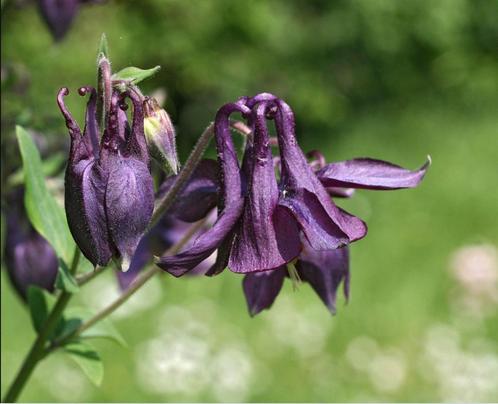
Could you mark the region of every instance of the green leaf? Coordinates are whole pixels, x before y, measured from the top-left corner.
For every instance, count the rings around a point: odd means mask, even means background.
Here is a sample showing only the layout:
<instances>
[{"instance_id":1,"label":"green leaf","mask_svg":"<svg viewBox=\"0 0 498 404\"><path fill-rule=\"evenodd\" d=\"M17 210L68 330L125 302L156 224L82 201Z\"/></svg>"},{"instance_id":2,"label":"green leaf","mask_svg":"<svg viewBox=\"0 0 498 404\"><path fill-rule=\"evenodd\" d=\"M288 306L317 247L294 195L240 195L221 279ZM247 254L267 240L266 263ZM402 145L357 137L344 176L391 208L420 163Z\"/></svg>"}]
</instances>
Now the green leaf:
<instances>
[{"instance_id":1,"label":"green leaf","mask_svg":"<svg viewBox=\"0 0 498 404\"><path fill-rule=\"evenodd\" d=\"M160 66L156 66L156 67L149 69L144 70L136 67L127 67L112 75L112 80L125 81L132 84L136 84L150 77L156 73L160 70Z\"/></svg>"},{"instance_id":2,"label":"green leaf","mask_svg":"<svg viewBox=\"0 0 498 404\"><path fill-rule=\"evenodd\" d=\"M56 298L47 291L38 287L32 285L28 287L27 296L28 305L30 310L32 325L38 334L46 321L49 314L56 302ZM53 332L49 335L49 339L51 340L61 333L64 326L65 319L60 318Z\"/></svg>"},{"instance_id":3,"label":"green leaf","mask_svg":"<svg viewBox=\"0 0 498 404\"><path fill-rule=\"evenodd\" d=\"M62 153L58 153L51 156L42 161L42 171L44 176L52 176L56 174L62 166L66 159L66 157ZM24 183L24 172L22 168L20 168L10 175L7 182L9 186L15 186L20 185Z\"/></svg>"},{"instance_id":4,"label":"green leaf","mask_svg":"<svg viewBox=\"0 0 498 404\"><path fill-rule=\"evenodd\" d=\"M102 383L104 371L103 364L97 351L89 344L80 341L78 342L72 342L64 347L64 351L77 363L88 378L98 387Z\"/></svg>"},{"instance_id":5,"label":"green leaf","mask_svg":"<svg viewBox=\"0 0 498 404\"><path fill-rule=\"evenodd\" d=\"M102 59L100 58L102 57L109 58L108 42L105 33L102 33L98 49L98 60Z\"/></svg>"},{"instance_id":6,"label":"green leaf","mask_svg":"<svg viewBox=\"0 0 498 404\"><path fill-rule=\"evenodd\" d=\"M31 318L34 329L38 333L42 327L47 318L50 309L49 306L49 300L44 290L38 287L32 285L28 287L27 296L28 305L30 310Z\"/></svg>"},{"instance_id":7,"label":"green leaf","mask_svg":"<svg viewBox=\"0 0 498 404\"><path fill-rule=\"evenodd\" d=\"M124 347L128 346L124 338L119 331L115 328L114 324L107 319L105 319L100 321L96 324L81 334L80 338L86 339L99 338L105 338L115 342Z\"/></svg>"},{"instance_id":8,"label":"green leaf","mask_svg":"<svg viewBox=\"0 0 498 404\"><path fill-rule=\"evenodd\" d=\"M101 320L78 336L82 339L105 338L115 342L124 347L128 346L124 338L109 319L106 318ZM81 307L72 307L66 310L66 315L69 319L65 322L73 322L74 325L78 321L81 323L92 317L92 313L86 309Z\"/></svg>"},{"instance_id":9,"label":"green leaf","mask_svg":"<svg viewBox=\"0 0 498 404\"><path fill-rule=\"evenodd\" d=\"M30 220L33 226L52 246L59 257L63 259L66 264L70 263L74 250L74 242L69 229L63 208L59 206L52 195L48 192L43 175L42 164L39 153L30 135L20 126L16 126L16 133L22 158L26 190L25 195L25 206Z\"/></svg>"},{"instance_id":10,"label":"green leaf","mask_svg":"<svg viewBox=\"0 0 498 404\"><path fill-rule=\"evenodd\" d=\"M79 292L79 287L76 280L71 274L66 264L61 260L59 260L58 274L55 283L56 288L69 293L73 294Z\"/></svg>"}]
</instances>

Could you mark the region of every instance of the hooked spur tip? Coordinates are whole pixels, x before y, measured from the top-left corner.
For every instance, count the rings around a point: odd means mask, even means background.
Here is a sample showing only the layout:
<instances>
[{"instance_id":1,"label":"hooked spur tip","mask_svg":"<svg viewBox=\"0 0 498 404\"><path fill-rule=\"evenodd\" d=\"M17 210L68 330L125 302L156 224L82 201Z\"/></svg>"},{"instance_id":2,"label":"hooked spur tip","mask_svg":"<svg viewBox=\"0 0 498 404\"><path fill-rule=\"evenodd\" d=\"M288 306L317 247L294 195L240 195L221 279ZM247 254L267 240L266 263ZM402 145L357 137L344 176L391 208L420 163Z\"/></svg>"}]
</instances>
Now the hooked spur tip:
<instances>
[{"instance_id":1,"label":"hooked spur tip","mask_svg":"<svg viewBox=\"0 0 498 404\"><path fill-rule=\"evenodd\" d=\"M78 92L80 96L84 96L89 93L95 93L95 89L93 87L89 86L83 86L78 89Z\"/></svg>"}]
</instances>

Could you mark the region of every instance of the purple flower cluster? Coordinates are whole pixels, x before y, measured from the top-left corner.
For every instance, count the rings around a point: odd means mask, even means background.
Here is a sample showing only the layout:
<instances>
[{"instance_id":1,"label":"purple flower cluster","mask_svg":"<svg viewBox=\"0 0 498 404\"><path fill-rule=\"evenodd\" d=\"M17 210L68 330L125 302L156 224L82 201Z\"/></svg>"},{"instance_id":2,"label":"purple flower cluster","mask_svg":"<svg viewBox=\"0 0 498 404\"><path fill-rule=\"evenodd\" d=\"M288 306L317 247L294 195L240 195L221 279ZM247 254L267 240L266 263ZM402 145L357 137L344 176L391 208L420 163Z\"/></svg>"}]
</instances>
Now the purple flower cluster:
<instances>
[{"instance_id":1,"label":"purple flower cluster","mask_svg":"<svg viewBox=\"0 0 498 404\"><path fill-rule=\"evenodd\" d=\"M144 134L144 117L142 100L134 93L113 93L106 127L102 136L100 136L96 111L97 93L92 87L82 87L79 91L80 95L90 94L86 114L84 134L65 106L63 98L69 91L65 88L61 89L58 96L58 104L64 116L71 138L71 148L65 176L65 204L69 227L80 249L92 264L105 266L112 257L121 258L122 269L126 271L151 218L154 205L154 188L149 166L149 155ZM133 106L133 118L131 128L125 112L126 107L124 103L126 96L131 99Z\"/></svg>"},{"instance_id":2,"label":"purple flower cluster","mask_svg":"<svg viewBox=\"0 0 498 404\"><path fill-rule=\"evenodd\" d=\"M164 256L156 263L163 269L176 276L185 275L217 250L217 259L206 275L219 274L226 266L233 272L246 274L243 285L250 311L253 315L270 306L279 292L285 277L290 273L309 283L332 312L335 308L336 291L341 281L345 279L345 290L348 294L349 272L347 245L364 237L367 232L366 223L335 205L331 196L350 197L353 188L380 189L386 190L416 187L425 175L429 162L414 172L384 161L364 158L329 164L325 164L319 153L314 153L319 161L309 162L296 141L294 114L290 107L282 100L271 94L263 93L251 98L243 97L236 102L227 104L218 111L215 122L215 133L220 171L218 186L220 193L218 203L218 218L212 227L197 238L190 248L174 256ZM229 122L230 115L237 112L241 114L253 132L247 143L240 166L231 137ZM267 123L271 120L275 121L279 158L272 156L272 144ZM287 270L287 265L294 262L297 272Z\"/></svg>"},{"instance_id":3,"label":"purple flower cluster","mask_svg":"<svg viewBox=\"0 0 498 404\"><path fill-rule=\"evenodd\" d=\"M319 150L304 154L297 143L293 111L284 101L269 93L241 98L220 108L215 119L214 128L218 160L201 160L167 213L147 234L155 200L163 198L180 174L168 176L154 195L149 154L153 150L162 150L156 161L172 173L178 168L172 123L150 100L130 91L112 93L104 131L100 134L97 113L97 93L92 87L81 87L80 96L89 95L83 133L63 103L68 91L65 87L58 93L58 101L71 137L71 146L65 179L65 206L70 229L81 251L95 265L106 265L111 258L121 262L123 272L117 274L122 289L127 288L153 255L159 255L182 238L190 224L210 216L210 228L201 227L180 253L159 258L155 264L176 277L189 273L213 276L228 268L234 272L244 274L243 287L251 316L270 307L281 290L285 278L309 283L330 311L335 312L337 290L343 282L346 299L349 294L349 244L364 237L367 232L366 224L360 219L338 207L332 198L350 198L356 189L390 190L416 187L424 177L430 161L414 172L381 160L362 158L328 164ZM25 296L27 284L37 284L51 291L57 271L57 260L53 251L44 239L29 232L10 241L10 274L20 293ZM240 113L250 131L240 164L232 139L230 118L233 113ZM35 259L45 263L50 274L32 273ZM126 99L132 100L133 110L129 121ZM268 125L273 120L277 137L271 137ZM279 148L275 156L272 147ZM150 133L144 127L144 119Z\"/></svg>"}]
</instances>

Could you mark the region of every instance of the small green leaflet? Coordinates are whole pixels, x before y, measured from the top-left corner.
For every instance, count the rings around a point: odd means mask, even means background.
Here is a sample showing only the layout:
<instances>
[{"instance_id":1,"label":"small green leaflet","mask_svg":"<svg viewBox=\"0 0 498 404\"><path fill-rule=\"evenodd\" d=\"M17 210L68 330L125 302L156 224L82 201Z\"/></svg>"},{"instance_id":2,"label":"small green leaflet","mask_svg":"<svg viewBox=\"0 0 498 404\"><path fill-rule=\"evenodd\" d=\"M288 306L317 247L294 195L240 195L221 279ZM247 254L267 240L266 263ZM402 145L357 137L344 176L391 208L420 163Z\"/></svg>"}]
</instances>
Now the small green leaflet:
<instances>
[{"instance_id":1,"label":"small green leaflet","mask_svg":"<svg viewBox=\"0 0 498 404\"><path fill-rule=\"evenodd\" d=\"M55 287L60 290L70 293L76 293L79 291L79 287L75 279L71 274L69 269L65 263L61 260L59 260L58 274L55 283Z\"/></svg>"},{"instance_id":2,"label":"small green leaflet","mask_svg":"<svg viewBox=\"0 0 498 404\"><path fill-rule=\"evenodd\" d=\"M43 325L48 315L50 308L53 304L53 300L54 298L41 288L33 286L29 286L27 293L27 299L30 310L31 318L34 329L39 332ZM52 302L48 303L50 299Z\"/></svg>"},{"instance_id":3,"label":"small green leaflet","mask_svg":"<svg viewBox=\"0 0 498 404\"><path fill-rule=\"evenodd\" d=\"M124 81L131 84L137 84L145 79L149 78L160 70L160 66L155 66L154 68L148 69L142 69L135 67L127 67L112 75L112 81Z\"/></svg>"},{"instance_id":4,"label":"small green leaflet","mask_svg":"<svg viewBox=\"0 0 498 404\"><path fill-rule=\"evenodd\" d=\"M124 347L127 347L127 343L121 334L114 325L108 318L106 318L101 320L88 329L83 332L78 338L82 339L105 338L115 342ZM65 313L67 320L65 320L68 324L68 328L71 328L70 324L75 324L79 321L81 323L89 319L92 315L92 313L83 307L72 307L67 309ZM67 329L64 333L69 333Z\"/></svg>"},{"instance_id":5,"label":"small green leaflet","mask_svg":"<svg viewBox=\"0 0 498 404\"><path fill-rule=\"evenodd\" d=\"M107 37L106 37L105 33L102 33L101 37L97 54L98 55L98 59L99 61L102 57L109 58L109 53Z\"/></svg>"},{"instance_id":6,"label":"small green leaflet","mask_svg":"<svg viewBox=\"0 0 498 404\"><path fill-rule=\"evenodd\" d=\"M102 383L104 372L103 364L98 353L90 344L79 341L77 342L73 342L65 346L64 350L80 367L86 376L98 387Z\"/></svg>"},{"instance_id":7,"label":"small green leaflet","mask_svg":"<svg viewBox=\"0 0 498 404\"><path fill-rule=\"evenodd\" d=\"M74 252L74 242L69 229L63 208L57 204L54 198L47 189L43 172L43 167L39 153L29 133L20 126L16 126L16 133L23 163L24 177L26 190L25 195L25 205L28 216L33 226L52 246L58 255L68 266Z\"/></svg>"},{"instance_id":8,"label":"small green leaflet","mask_svg":"<svg viewBox=\"0 0 498 404\"><path fill-rule=\"evenodd\" d=\"M29 286L27 293L27 299L33 326L36 332L39 333L43 326L51 310L55 303L55 297L48 292L36 286ZM53 333L48 338L52 339L60 333L64 327L65 320L60 319Z\"/></svg>"}]
</instances>

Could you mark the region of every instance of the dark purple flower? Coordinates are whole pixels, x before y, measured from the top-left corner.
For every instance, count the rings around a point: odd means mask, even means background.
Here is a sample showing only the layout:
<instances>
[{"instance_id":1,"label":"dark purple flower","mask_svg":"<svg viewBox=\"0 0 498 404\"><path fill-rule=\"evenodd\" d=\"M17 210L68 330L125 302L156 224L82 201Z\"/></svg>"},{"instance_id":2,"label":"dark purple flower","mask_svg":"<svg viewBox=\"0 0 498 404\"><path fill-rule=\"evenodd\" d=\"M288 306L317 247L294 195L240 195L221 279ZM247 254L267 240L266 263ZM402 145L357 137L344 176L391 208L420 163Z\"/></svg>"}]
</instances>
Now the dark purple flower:
<instances>
[{"instance_id":1,"label":"dark purple flower","mask_svg":"<svg viewBox=\"0 0 498 404\"><path fill-rule=\"evenodd\" d=\"M237 101L239 102L227 104L218 111L215 121L215 135L218 154L218 161L220 168L220 187L222 194L218 203L219 209L218 217L212 228L208 230L197 238L189 249L174 256L164 256L158 261L157 265L175 276L180 276L191 270L215 252L218 248L230 243L233 236L232 230L242 213L244 206L244 196L242 180L236 152L231 137L229 122L229 118L232 113L237 112L248 113L249 109L244 104L244 100ZM220 249L217 258L216 267L224 265L227 258Z\"/></svg>"},{"instance_id":2,"label":"dark purple flower","mask_svg":"<svg viewBox=\"0 0 498 404\"><path fill-rule=\"evenodd\" d=\"M7 219L6 246L5 255L7 272L14 287L19 294L24 300L26 299L28 287L32 285L42 288L51 292L54 290L54 285L58 270L58 260L54 250L46 240L32 228L25 217L14 211L9 211ZM22 207L22 199L20 202Z\"/></svg>"},{"instance_id":3,"label":"dark purple flower","mask_svg":"<svg viewBox=\"0 0 498 404\"><path fill-rule=\"evenodd\" d=\"M192 248L178 255L161 258L157 265L176 276L181 276L218 248L217 262L207 274L212 275L221 272L227 265L234 272L247 273L280 269L299 256L303 247L328 253L366 236L367 228L364 222L335 205L330 196L348 197L352 195L352 188L388 189L414 187L421 181L428 165L414 172L377 160L354 159L352 164L341 163L326 165L322 155L315 152L309 156L319 161L310 163L297 144L293 111L285 102L270 94L263 93L251 98L244 97L234 104L228 104L219 110L216 120L215 129L221 172L220 188L225 196L219 203L220 213L217 225L196 240ZM228 114L236 110L242 112L252 130L252 138L248 139L240 174L243 178L241 183L236 157L228 130ZM268 134L267 119L275 119L280 155L279 161L280 179L276 178L271 146L272 142ZM319 281L307 273L306 277L316 290L320 290ZM306 272L307 265L300 265L301 270ZM243 207L239 206L243 192Z\"/></svg>"},{"instance_id":4,"label":"dark purple flower","mask_svg":"<svg viewBox=\"0 0 498 404\"><path fill-rule=\"evenodd\" d=\"M71 26L74 19L78 12L79 7L81 3L98 3L103 1L101 0L38 0L38 4L40 12L55 40L58 41L63 38Z\"/></svg>"},{"instance_id":5,"label":"dark purple flower","mask_svg":"<svg viewBox=\"0 0 498 404\"><path fill-rule=\"evenodd\" d=\"M244 173L247 180L247 192L243 214L235 231L228 266L233 272L250 272L276 268L289 262L299 254L301 246L297 224L287 210L279 206L279 190L275 173L265 116L270 112L271 103L261 102L254 107L251 118L253 125L253 144L248 143L244 158Z\"/></svg>"},{"instance_id":6,"label":"dark purple flower","mask_svg":"<svg viewBox=\"0 0 498 404\"><path fill-rule=\"evenodd\" d=\"M304 240L304 248L295 266L300 281L309 283L331 313L335 314L337 290L344 280L344 293L347 300L349 296L349 259L348 246L334 250L320 251L315 250ZM288 266L284 265L274 270L246 274L243 280L243 288L250 314L253 316L265 309L269 309L275 300L281 289L285 278L290 277Z\"/></svg>"},{"instance_id":7,"label":"dark purple flower","mask_svg":"<svg viewBox=\"0 0 498 404\"><path fill-rule=\"evenodd\" d=\"M199 164L194 171L186 185L178 195L172 207L168 210L168 214L183 221L191 223L200 220L206 216L218 203L219 183L219 171L217 161L209 159L204 159ZM166 193L172 185L177 176L169 176L161 185L159 189L157 198L161 199Z\"/></svg>"},{"instance_id":8,"label":"dark purple flower","mask_svg":"<svg viewBox=\"0 0 498 404\"><path fill-rule=\"evenodd\" d=\"M71 146L65 180L65 199L66 213L70 229L76 242L85 256L95 265L106 265L112 256L122 259L122 269L126 271L152 215L154 203L153 181L149 169L149 157L145 140L143 125L144 119L141 100L134 93L126 94L131 98L133 105L133 121L130 129L125 115L120 106L124 101L118 93L113 94L106 128L101 140L98 127L96 112L96 91L91 87L82 87L79 92L81 96L90 93L90 98L87 105L85 130L83 134L64 104L63 97L69 93L66 88L61 89L58 96L58 104L64 116L71 138Z\"/></svg>"}]
</instances>

